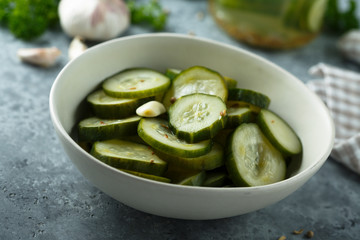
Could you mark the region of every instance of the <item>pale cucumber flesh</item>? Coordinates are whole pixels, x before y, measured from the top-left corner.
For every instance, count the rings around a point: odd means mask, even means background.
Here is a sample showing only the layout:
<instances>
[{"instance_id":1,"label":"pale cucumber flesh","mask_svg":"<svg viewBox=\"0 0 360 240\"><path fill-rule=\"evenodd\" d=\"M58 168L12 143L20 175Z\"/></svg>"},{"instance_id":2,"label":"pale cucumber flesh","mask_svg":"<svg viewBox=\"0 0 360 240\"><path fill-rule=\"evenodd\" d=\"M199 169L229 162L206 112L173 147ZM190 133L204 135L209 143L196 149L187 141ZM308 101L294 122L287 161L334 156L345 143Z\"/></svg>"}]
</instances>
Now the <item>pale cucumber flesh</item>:
<instances>
[{"instance_id":1,"label":"pale cucumber flesh","mask_svg":"<svg viewBox=\"0 0 360 240\"><path fill-rule=\"evenodd\" d=\"M283 180L286 174L286 163L281 153L274 147L270 143L263 134L258 126L254 123L244 123L238 127L230 138L227 152L226 167L233 182L238 186L257 186L271 184Z\"/></svg>"},{"instance_id":2,"label":"pale cucumber flesh","mask_svg":"<svg viewBox=\"0 0 360 240\"><path fill-rule=\"evenodd\" d=\"M102 86L104 91L109 95L113 97L128 98L143 98L157 95L161 93L166 91L170 84L170 79L166 76L156 71L149 69L137 68L135 69L129 69L116 74L108 78L104 81Z\"/></svg>"},{"instance_id":3,"label":"pale cucumber flesh","mask_svg":"<svg viewBox=\"0 0 360 240\"><path fill-rule=\"evenodd\" d=\"M301 142L299 138L293 129L283 119L273 112L268 110L262 109L258 117L258 123L260 127L264 133L272 143L276 147L282 152L286 155L293 155L298 154L302 151L302 147Z\"/></svg>"},{"instance_id":4,"label":"pale cucumber flesh","mask_svg":"<svg viewBox=\"0 0 360 240\"><path fill-rule=\"evenodd\" d=\"M123 169L145 173L159 176L163 175L167 168L167 163L154 154L151 148L145 145L135 143L122 140L112 139L114 140L99 141L94 143L91 152L92 155L100 160L105 163L113 167Z\"/></svg>"},{"instance_id":5,"label":"pale cucumber flesh","mask_svg":"<svg viewBox=\"0 0 360 240\"><path fill-rule=\"evenodd\" d=\"M191 143L209 139L215 136L219 131L225 127L227 117L225 104L219 97L206 94L197 93L184 96L177 100L169 109L169 122L170 126L177 136Z\"/></svg>"},{"instance_id":6,"label":"pale cucumber flesh","mask_svg":"<svg viewBox=\"0 0 360 240\"><path fill-rule=\"evenodd\" d=\"M206 140L192 144L180 139L171 131L169 126L168 121L158 118L142 118L138 126L138 133L141 138L155 149L157 149L162 152L173 155L177 155L181 157L198 157L209 152L211 149L211 140Z\"/></svg>"}]
</instances>

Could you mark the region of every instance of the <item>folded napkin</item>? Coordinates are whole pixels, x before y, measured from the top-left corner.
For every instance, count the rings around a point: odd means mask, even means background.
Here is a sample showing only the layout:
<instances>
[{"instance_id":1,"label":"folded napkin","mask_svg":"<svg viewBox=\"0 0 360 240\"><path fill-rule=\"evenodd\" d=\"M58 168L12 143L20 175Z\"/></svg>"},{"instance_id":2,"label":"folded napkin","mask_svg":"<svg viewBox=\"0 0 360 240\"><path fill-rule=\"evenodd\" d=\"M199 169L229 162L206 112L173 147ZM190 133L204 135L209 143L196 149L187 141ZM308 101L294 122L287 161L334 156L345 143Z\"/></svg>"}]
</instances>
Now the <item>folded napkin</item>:
<instances>
[{"instance_id":1,"label":"folded napkin","mask_svg":"<svg viewBox=\"0 0 360 240\"><path fill-rule=\"evenodd\" d=\"M332 158L340 162L360 175L360 74L352 71L342 69L322 63L319 63L309 69L309 73L314 76L322 78L321 80L313 80L308 82L307 86L317 94L324 102L327 106L333 118L335 126L335 140L333 149L331 153Z\"/></svg>"}]
</instances>

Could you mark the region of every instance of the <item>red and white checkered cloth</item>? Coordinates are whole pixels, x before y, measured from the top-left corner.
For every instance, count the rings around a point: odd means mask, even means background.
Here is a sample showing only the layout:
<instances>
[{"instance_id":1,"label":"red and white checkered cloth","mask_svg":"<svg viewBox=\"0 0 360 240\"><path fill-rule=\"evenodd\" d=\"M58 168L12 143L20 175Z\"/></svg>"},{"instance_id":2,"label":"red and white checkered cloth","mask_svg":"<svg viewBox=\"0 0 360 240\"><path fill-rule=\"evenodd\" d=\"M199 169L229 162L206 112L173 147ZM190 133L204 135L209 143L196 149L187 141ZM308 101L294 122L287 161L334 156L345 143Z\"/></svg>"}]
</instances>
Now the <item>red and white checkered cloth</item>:
<instances>
[{"instance_id":1,"label":"red and white checkered cloth","mask_svg":"<svg viewBox=\"0 0 360 240\"><path fill-rule=\"evenodd\" d=\"M335 140L333 149L331 153L331 157L340 162L355 172L360 174L360 74L352 71L342 69L322 63L320 63L310 68L309 73L314 76L322 78L323 79L308 81L307 86L316 93L326 104L333 118L335 126Z\"/></svg>"}]
</instances>

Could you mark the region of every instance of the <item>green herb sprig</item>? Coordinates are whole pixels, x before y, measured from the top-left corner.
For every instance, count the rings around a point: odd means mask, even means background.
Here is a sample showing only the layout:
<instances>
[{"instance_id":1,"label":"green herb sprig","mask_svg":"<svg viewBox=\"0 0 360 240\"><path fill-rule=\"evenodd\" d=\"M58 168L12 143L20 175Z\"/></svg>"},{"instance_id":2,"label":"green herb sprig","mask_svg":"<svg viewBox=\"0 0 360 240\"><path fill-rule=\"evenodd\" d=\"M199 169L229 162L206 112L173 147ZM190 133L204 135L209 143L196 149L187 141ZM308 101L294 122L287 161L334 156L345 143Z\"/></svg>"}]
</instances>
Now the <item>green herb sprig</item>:
<instances>
[{"instance_id":1,"label":"green herb sprig","mask_svg":"<svg viewBox=\"0 0 360 240\"><path fill-rule=\"evenodd\" d=\"M167 12L165 11L157 0L152 0L147 3L138 3L137 4L135 0L129 0L131 1L127 1L127 5L130 11L131 15L131 22L135 24L148 24L154 28L156 30L162 30L165 28L167 20Z\"/></svg>"},{"instance_id":2,"label":"green herb sprig","mask_svg":"<svg viewBox=\"0 0 360 240\"><path fill-rule=\"evenodd\" d=\"M57 11L59 0L0 0L0 24L5 27L9 29L15 37L25 40L32 40L42 35L48 28L52 27L58 23L58 15Z\"/></svg>"},{"instance_id":3,"label":"green herb sprig","mask_svg":"<svg viewBox=\"0 0 360 240\"><path fill-rule=\"evenodd\" d=\"M357 6L357 2L354 0L349 0L349 5L348 9L341 11L339 5L338 0L329 0L327 10L325 15L324 24L325 30L338 34L341 34L350 30L359 28L359 20L356 15Z\"/></svg>"}]
</instances>

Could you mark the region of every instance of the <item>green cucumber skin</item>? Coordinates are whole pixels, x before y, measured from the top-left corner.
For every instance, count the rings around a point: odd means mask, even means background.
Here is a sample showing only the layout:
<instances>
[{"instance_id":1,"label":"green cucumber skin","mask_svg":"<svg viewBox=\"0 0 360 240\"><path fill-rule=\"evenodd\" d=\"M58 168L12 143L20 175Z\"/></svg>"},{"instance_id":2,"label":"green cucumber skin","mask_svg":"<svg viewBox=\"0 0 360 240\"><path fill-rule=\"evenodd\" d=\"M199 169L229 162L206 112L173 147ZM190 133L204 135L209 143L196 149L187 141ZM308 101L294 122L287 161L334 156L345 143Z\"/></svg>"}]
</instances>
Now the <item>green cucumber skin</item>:
<instances>
[{"instance_id":1,"label":"green cucumber skin","mask_svg":"<svg viewBox=\"0 0 360 240\"><path fill-rule=\"evenodd\" d=\"M221 119L214 122L212 126L208 127L196 132L196 134L178 130L171 124L171 120L169 123L169 126L172 131L181 139L183 139L188 142L191 143L196 143L205 140L211 139L217 135L219 131L225 128L227 119L227 116L223 116L225 117L221 117Z\"/></svg>"},{"instance_id":2,"label":"green cucumber skin","mask_svg":"<svg viewBox=\"0 0 360 240\"><path fill-rule=\"evenodd\" d=\"M100 154L95 150L97 141L95 142L91 150L90 154L92 155L99 160L104 163L115 168L122 169L139 172L158 176L162 176L165 172L167 169L167 164L164 160L163 163L155 163L147 162L124 158L119 157L119 158L110 157Z\"/></svg>"},{"instance_id":3,"label":"green cucumber skin","mask_svg":"<svg viewBox=\"0 0 360 240\"><path fill-rule=\"evenodd\" d=\"M209 141L209 143L206 148L202 149L196 150L187 151L182 149L178 150L176 150L173 148L167 145L157 141L155 145L153 141L153 139L145 133L144 129L142 127L141 120L138 125L137 132L141 139L143 139L147 144L151 145L152 148L157 150L171 155L175 154L181 157L191 158L192 157L198 157L207 153L211 151L212 145L212 141Z\"/></svg>"},{"instance_id":4,"label":"green cucumber skin","mask_svg":"<svg viewBox=\"0 0 360 240\"><path fill-rule=\"evenodd\" d=\"M133 171L124 169L118 169L120 170L133 175L140 177L145 178L156 181L167 183L171 183L171 179L165 177L149 174L144 173L140 172Z\"/></svg>"},{"instance_id":5,"label":"green cucumber skin","mask_svg":"<svg viewBox=\"0 0 360 240\"><path fill-rule=\"evenodd\" d=\"M208 94L208 92L200 92L197 90L179 96L176 91L176 83L178 79L182 80L183 74L186 74L195 70L203 70L210 72L215 75L217 75L218 78L220 82L223 87L224 93L222 96L216 95L214 96L217 96L221 98L225 103L228 97L227 84L222 75L216 71L203 66L194 66L189 68L188 68L181 71L172 81L172 83L168 89L165 93L162 102L167 110L168 109L169 109L172 104L173 104L172 99L173 98L177 99L183 96L195 93L199 93Z\"/></svg>"},{"instance_id":6,"label":"green cucumber skin","mask_svg":"<svg viewBox=\"0 0 360 240\"><path fill-rule=\"evenodd\" d=\"M178 183L179 185L194 186L202 186L206 178L206 171L201 171L201 172L197 174L187 178Z\"/></svg>"},{"instance_id":7,"label":"green cucumber skin","mask_svg":"<svg viewBox=\"0 0 360 240\"><path fill-rule=\"evenodd\" d=\"M119 119L128 117L135 114L137 108L144 104L145 103L151 101L155 99L154 97L150 97L146 98L143 98L137 99L132 102L124 104L114 105L108 105L102 104L104 105L90 103L93 113L100 118L107 119Z\"/></svg>"},{"instance_id":8,"label":"green cucumber skin","mask_svg":"<svg viewBox=\"0 0 360 240\"><path fill-rule=\"evenodd\" d=\"M267 124L265 120L262 116L263 114L263 110L261 110L257 119L258 126L259 126L263 133L268 139L274 147L278 150L286 157L298 154L302 152L302 145L299 152L291 152L286 149L281 145L279 143L271 132L271 131ZM276 113L276 116L280 119L291 129L292 129L290 125L278 115ZM293 131L299 142L301 143L300 139L299 138L294 131ZM269 110L264 110L267 111Z\"/></svg>"},{"instance_id":9,"label":"green cucumber skin","mask_svg":"<svg viewBox=\"0 0 360 240\"><path fill-rule=\"evenodd\" d=\"M233 88L228 90L228 100L231 101L239 101L246 102L259 107L267 109L269 107L270 103L270 98L267 96L261 93L251 90L247 89Z\"/></svg>"},{"instance_id":10,"label":"green cucumber skin","mask_svg":"<svg viewBox=\"0 0 360 240\"><path fill-rule=\"evenodd\" d=\"M226 85L228 89L236 88L237 86L237 81L235 79L228 77L223 77L225 81Z\"/></svg>"},{"instance_id":11,"label":"green cucumber skin","mask_svg":"<svg viewBox=\"0 0 360 240\"><path fill-rule=\"evenodd\" d=\"M225 166L228 172L230 178L235 185L239 187L251 187L252 185L247 182L240 173L237 169L238 169L238 167L236 161L236 157L233 153L233 148L232 150L233 145L232 143L234 140L236 132L236 129L229 137L226 149ZM268 139L267 140L264 134L265 139L264 139L270 146L270 147L277 151L274 146L272 146ZM286 171L282 177L281 175L282 179L285 179L286 175ZM246 123L242 125L237 128L240 128L246 125ZM259 126L259 131L263 134L261 130ZM285 159L283 159L284 161L284 165L286 165L285 163ZM282 154L278 151L279 155L281 155ZM251 124L257 124L255 123L248 123Z\"/></svg>"},{"instance_id":12,"label":"green cucumber skin","mask_svg":"<svg viewBox=\"0 0 360 240\"><path fill-rule=\"evenodd\" d=\"M250 187L250 185L245 181L244 180L236 169L237 169L235 158L233 154L232 147L232 143L234 136L234 131L229 137L227 143L225 155L225 165L228 172L230 178L235 185L241 187Z\"/></svg>"},{"instance_id":13,"label":"green cucumber skin","mask_svg":"<svg viewBox=\"0 0 360 240\"><path fill-rule=\"evenodd\" d=\"M171 80L165 75L152 69L148 68L128 68L114 74L108 77L103 80L102 88L107 95L117 98L142 98L153 97L165 93L169 87L171 83ZM146 90L146 93L144 93L144 90L139 91L127 92L118 92L110 90L105 87L106 81L117 75L127 71L131 71L134 70L147 70L158 73L168 79L168 82L162 86L157 88L151 89Z\"/></svg>"},{"instance_id":14,"label":"green cucumber skin","mask_svg":"<svg viewBox=\"0 0 360 240\"><path fill-rule=\"evenodd\" d=\"M216 143L215 142L210 152L201 156L193 158L187 158L181 157L177 155L172 155L159 151L155 151L158 156L165 161L166 161L170 164L178 166L186 169L199 170L210 170L223 166L225 162L224 157L224 152L221 145Z\"/></svg>"},{"instance_id":15,"label":"green cucumber skin","mask_svg":"<svg viewBox=\"0 0 360 240\"><path fill-rule=\"evenodd\" d=\"M111 139L115 138L119 138L134 135L138 134L137 133L137 129L140 118L139 121L127 122L125 127L120 124L116 124L94 127L88 128L79 126L78 129L78 133L79 141L87 141L92 142Z\"/></svg>"},{"instance_id":16,"label":"green cucumber skin","mask_svg":"<svg viewBox=\"0 0 360 240\"><path fill-rule=\"evenodd\" d=\"M256 117L256 115L250 109L249 111L245 113L240 116L236 115L228 115L228 116L225 128L235 128L243 123L250 123L255 121Z\"/></svg>"},{"instance_id":17,"label":"green cucumber skin","mask_svg":"<svg viewBox=\"0 0 360 240\"><path fill-rule=\"evenodd\" d=\"M172 81L176 78L177 74L178 76L181 71L177 69L167 69L165 75Z\"/></svg>"},{"instance_id":18,"label":"green cucumber skin","mask_svg":"<svg viewBox=\"0 0 360 240\"><path fill-rule=\"evenodd\" d=\"M206 172L206 176L205 180L203 184L204 187L223 187L227 184L229 184L229 179L227 171L225 167L222 167L209 171Z\"/></svg>"}]
</instances>

